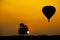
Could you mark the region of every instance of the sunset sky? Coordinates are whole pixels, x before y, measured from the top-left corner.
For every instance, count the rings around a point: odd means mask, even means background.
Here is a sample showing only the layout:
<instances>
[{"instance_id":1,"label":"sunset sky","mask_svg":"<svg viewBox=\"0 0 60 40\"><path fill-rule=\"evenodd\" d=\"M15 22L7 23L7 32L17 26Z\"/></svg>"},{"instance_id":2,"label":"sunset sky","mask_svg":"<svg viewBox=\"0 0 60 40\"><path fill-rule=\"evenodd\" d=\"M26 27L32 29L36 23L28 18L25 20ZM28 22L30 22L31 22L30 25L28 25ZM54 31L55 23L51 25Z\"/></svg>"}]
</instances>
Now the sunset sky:
<instances>
[{"instance_id":1,"label":"sunset sky","mask_svg":"<svg viewBox=\"0 0 60 40\"><path fill-rule=\"evenodd\" d=\"M19 25L21 22L28 26L30 33L30 34L34 34L37 35L35 34L39 35L37 34L42 35L60 35L60 0L0 0L0 36L5 36L9 35L7 36L14 35L18 35L18 31L17 31L19 27ZM54 6L56 9L56 11L52 18L51 18L49 23L48 20L44 15L42 11L42 8L45 6Z\"/></svg>"}]
</instances>

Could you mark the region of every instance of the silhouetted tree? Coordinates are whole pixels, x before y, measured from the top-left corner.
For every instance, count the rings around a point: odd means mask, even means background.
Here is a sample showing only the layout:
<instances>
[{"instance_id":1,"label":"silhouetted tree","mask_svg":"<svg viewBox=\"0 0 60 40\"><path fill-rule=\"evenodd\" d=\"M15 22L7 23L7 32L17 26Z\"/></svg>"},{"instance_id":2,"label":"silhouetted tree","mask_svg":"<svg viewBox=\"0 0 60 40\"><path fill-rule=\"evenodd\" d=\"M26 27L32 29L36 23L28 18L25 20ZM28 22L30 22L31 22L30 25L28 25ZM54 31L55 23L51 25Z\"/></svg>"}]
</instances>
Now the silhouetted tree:
<instances>
[{"instance_id":1,"label":"silhouetted tree","mask_svg":"<svg viewBox=\"0 0 60 40\"><path fill-rule=\"evenodd\" d=\"M19 27L20 25L20 27L18 31L19 34L27 34L28 29L26 25L23 24L25 23L20 23Z\"/></svg>"},{"instance_id":2,"label":"silhouetted tree","mask_svg":"<svg viewBox=\"0 0 60 40\"><path fill-rule=\"evenodd\" d=\"M27 34L28 29L26 24L25 26L24 24L24 33Z\"/></svg>"}]
</instances>

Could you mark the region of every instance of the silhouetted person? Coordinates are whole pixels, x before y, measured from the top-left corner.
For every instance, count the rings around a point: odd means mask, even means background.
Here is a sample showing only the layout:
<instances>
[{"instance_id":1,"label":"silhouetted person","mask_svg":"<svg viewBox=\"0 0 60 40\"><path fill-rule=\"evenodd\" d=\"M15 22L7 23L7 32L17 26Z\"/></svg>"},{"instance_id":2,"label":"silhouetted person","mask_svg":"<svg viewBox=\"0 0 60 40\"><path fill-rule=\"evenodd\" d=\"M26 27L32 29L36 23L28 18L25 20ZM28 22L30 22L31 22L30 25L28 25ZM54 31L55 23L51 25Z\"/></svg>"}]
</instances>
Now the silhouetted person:
<instances>
[{"instance_id":1,"label":"silhouetted person","mask_svg":"<svg viewBox=\"0 0 60 40\"><path fill-rule=\"evenodd\" d=\"M25 23L22 23L18 26L20 26L19 31L18 29L19 34L24 34L22 35L27 34L28 29L26 25L23 24Z\"/></svg>"}]
</instances>

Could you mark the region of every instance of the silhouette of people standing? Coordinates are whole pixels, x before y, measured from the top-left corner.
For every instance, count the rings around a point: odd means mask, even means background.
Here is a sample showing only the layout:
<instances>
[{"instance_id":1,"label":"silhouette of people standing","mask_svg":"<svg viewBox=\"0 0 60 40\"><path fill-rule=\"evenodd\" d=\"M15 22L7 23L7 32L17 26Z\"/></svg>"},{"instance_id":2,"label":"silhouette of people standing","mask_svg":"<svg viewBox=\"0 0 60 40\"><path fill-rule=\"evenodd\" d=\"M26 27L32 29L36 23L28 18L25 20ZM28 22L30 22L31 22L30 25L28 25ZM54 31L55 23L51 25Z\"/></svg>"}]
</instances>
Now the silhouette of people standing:
<instances>
[{"instance_id":1,"label":"silhouette of people standing","mask_svg":"<svg viewBox=\"0 0 60 40\"><path fill-rule=\"evenodd\" d=\"M27 34L28 29L26 25L23 24L25 23L20 23L19 27L20 25L19 31L18 29L19 34L24 34L22 35Z\"/></svg>"}]
</instances>

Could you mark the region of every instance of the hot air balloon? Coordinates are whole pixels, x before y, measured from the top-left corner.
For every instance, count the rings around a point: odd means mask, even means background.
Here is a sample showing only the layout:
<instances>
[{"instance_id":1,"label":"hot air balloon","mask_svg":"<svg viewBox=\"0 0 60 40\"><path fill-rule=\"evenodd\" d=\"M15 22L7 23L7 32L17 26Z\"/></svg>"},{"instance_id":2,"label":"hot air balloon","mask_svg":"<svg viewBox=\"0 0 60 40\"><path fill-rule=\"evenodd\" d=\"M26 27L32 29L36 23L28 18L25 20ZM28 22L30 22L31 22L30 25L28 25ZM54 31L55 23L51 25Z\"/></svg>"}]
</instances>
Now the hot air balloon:
<instances>
[{"instance_id":1,"label":"hot air balloon","mask_svg":"<svg viewBox=\"0 0 60 40\"><path fill-rule=\"evenodd\" d=\"M50 22L50 18L55 14L56 10L54 6L44 6L42 9L43 14L47 17L48 21L49 22Z\"/></svg>"}]
</instances>

